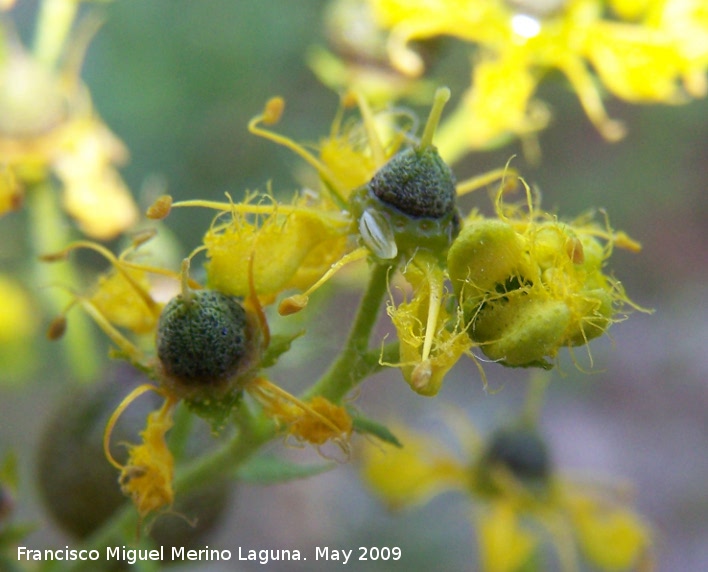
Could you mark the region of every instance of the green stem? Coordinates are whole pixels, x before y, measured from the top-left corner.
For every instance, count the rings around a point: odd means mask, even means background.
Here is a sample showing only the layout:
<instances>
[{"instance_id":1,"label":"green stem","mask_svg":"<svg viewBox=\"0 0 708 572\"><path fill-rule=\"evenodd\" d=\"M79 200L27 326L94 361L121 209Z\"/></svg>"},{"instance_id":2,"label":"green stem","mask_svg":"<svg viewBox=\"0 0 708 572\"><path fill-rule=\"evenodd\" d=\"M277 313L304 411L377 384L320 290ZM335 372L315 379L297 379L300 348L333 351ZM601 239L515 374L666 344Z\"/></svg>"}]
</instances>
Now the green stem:
<instances>
[{"instance_id":1,"label":"green stem","mask_svg":"<svg viewBox=\"0 0 708 572\"><path fill-rule=\"evenodd\" d=\"M74 0L43 0L34 40L34 56L49 67L53 67L62 53L66 39L73 24L78 8L78 2Z\"/></svg>"},{"instance_id":2,"label":"green stem","mask_svg":"<svg viewBox=\"0 0 708 572\"><path fill-rule=\"evenodd\" d=\"M70 260L57 263L41 263L36 259L41 255L59 251L65 247L69 240L68 226L58 203L56 190L47 180L32 186L27 195L31 243L35 255L33 263L35 288L43 300L47 312L51 315L57 315L64 311L67 302L65 293L58 289L58 285L67 286L79 284L76 270ZM80 312L75 312L71 318L71 322L61 342L66 345L66 354L72 374L79 381L89 381L98 375L100 364L91 322L87 316Z\"/></svg>"},{"instance_id":3,"label":"green stem","mask_svg":"<svg viewBox=\"0 0 708 572\"><path fill-rule=\"evenodd\" d=\"M356 317L345 346L339 355L319 380L304 395L305 399L320 395L335 403L340 402L348 392L369 375L375 372L379 367L379 359L372 360L372 355L368 350L371 333L377 321L379 307L384 296L387 291L388 277L391 265L375 264L372 270L368 286L362 298Z\"/></svg>"}]
</instances>

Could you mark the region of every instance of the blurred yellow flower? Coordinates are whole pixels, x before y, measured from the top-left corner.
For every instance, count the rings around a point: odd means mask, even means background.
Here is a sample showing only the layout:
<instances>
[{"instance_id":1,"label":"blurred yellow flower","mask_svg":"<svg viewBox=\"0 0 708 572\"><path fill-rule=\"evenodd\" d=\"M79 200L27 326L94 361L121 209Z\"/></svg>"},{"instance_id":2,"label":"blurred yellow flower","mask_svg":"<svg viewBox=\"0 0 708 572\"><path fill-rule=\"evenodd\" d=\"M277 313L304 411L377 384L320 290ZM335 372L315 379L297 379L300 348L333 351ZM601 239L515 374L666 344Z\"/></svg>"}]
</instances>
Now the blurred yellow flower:
<instances>
[{"instance_id":1,"label":"blurred yellow flower","mask_svg":"<svg viewBox=\"0 0 708 572\"><path fill-rule=\"evenodd\" d=\"M11 276L0 273L0 372L0 384L13 381L16 375L18 380L23 379L40 361L36 355L37 347L32 342L39 325L39 310L27 289L21 283Z\"/></svg>"},{"instance_id":2,"label":"blurred yellow flower","mask_svg":"<svg viewBox=\"0 0 708 572\"><path fill-rule=\"evenodd\" d=\"M115 237L136 222L138 213L131 194L115 168L127 159L127 151L119 140L103 123L93 108L88 91L77 76L78 63L72 60L66 63L67 69L58 69L55 61L47 61L11 42L3 33L0 63L0 152L3 172L10 171L13 184L8 186L8 175L3 175L0 181L0 216L18 207L25 192L31 192L32 186L46 182L53 175L61 182L64 208L77 222L82 231L94 238L105 240ZM85 42L87 38L77 38L75 42Z\"/></svg>"},{"instance_id":3,"label":"blurred yellow flower","mask_svg":"<svg viewBox=\"0 0 708 572\"><path fill-rule=\"evenodd\" d=\"M307 54L308 63L322 83L338 92L350 91L361 94L374 106L386 105L403 98L416 103L427 104L435 89L433 84L408 75L392 67L386 50L387 34L375 23L372 6L360 0L334 0L326 7L323 19L328 48L317 45L312 47Z\"/></svg>"},{"instance_id":4,"label":"blurred yellow flower","mask_svg":"<svg viewBox=\"0 0 708 572\"><path fill-rule=\"evenodd\" d=\"M702 97L706 91L708 19L704 3L694 0L648 0L644 2L609 2L611 9L601 0L424 0L368 0L379 26L390 30L388 49L393 65L410 74L422 74L424 61L409 46L412 41L444 35L453 36L480 47L475 56L471 87L459 109L441 131L439 143L442 156L451 161L469 149L489 147L503 142L511 136L524 136L546 126L550 115L544 105L533 98L537 85L547 71L555 69L563 73L578 96L587 115L604 137L613 141L623 136L624 128L606 115L596 78L615 95L630 102L677 103L685 100L687 95Z\"/></svg>"},{"instance_id":5,"label":"blurred yellow flower","mask_svg":"<svg viewBox=\"0 0 708 572\"><path fill-rule=\"evenodd\" d=\"M38 317L33 309L33 305L25 288L15 280L6 275L0 274L0 345L4 346L11 343L15 340L24 340L33 335L37 327Z\"/></svg>"},{"instance_id":6,"label":"blurred yellow flower","mask_svg":"<svg viewBox=\"0 0 708 572\"><path fill-rule=\"evenodd\" d=\"M483 440L471 427L463 438L469 456L461 460L432 438L399 427L394 430L403 447L367 443L362 453L362 475L364 480L379 497L393 508L403 508L426 501L438 494L448 491L462 492L472 500L479 546L480 564L482 572L519 572L525 564L540 556L538 549L549 536L557 553L562 571L578 570L577 550L600 570L611 572L629 570L650 559L651 530L621 499L612 497L607 491L569 481L555 472L545 443L532 426L523 423L499 429Z\"/></svg>"},{"instance_id":7,"label":"blurred yellow flower","mask_svg":"<svg viewBox=\"0 0 708 572\"><path fill-rule=\"evenodd\" d=\"M0 166L0 216L20 208L23 200L23 194L14 174L6 165Z\"/></svg>"},{"instance_id":8,"label":"blurred yellow flower","mask_svg":"<svg viewBox=\"0 0 708 572\"><path fill-rule=\"evenodd\" d=\"M378 443L368 442L362 449L362 475L365 481L390 508L399 509L427 502L430 498L448 490L466 490L467 470L452 453L448 451L433 439L413 432L401 425L391 425L391 431L404 446L400 447L386 446Z\"/></svg>"}]
</instances>

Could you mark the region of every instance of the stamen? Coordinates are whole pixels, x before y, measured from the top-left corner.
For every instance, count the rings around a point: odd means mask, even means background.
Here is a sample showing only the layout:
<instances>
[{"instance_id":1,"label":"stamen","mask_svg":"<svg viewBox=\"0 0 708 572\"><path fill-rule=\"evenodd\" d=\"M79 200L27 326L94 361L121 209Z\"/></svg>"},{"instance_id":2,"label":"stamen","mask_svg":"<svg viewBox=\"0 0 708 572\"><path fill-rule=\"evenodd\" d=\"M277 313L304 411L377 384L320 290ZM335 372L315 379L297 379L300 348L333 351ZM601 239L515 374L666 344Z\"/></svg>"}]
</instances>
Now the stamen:
<instances>
[{"instance_id":1,"label":"stamen","mask_svg":"<svg viewBox=\"0 0 708 572\"><path fill-rule=\"evenodd\" d=\"M318 289L325 283L337 272L346 265L361 259L367 256L369 252L368 248L364 247L359 247L345 255L336 262L330 266L323 276L312 285L303 293L294 295L284 299L280 304L278 311L280 315L284 316L299 312L306 307L310 295Z\"/></svg>"},{"instance_id":2,"label":"stamen","mask_svg":"<svg viewBox=\"0 0 708 572\"><path fill-rule=\"evenodd\" d=\"M254 273L254 254L253 251L249 257L248 275L249 293L247 300L249 308L254 311L258 319L263 337L263 347L268 348L270 341L270 332L265 312L256 292Z\"/></svg>"},{"instance_id":3,"label":"stamen","mask_svg":"<svg viewBox=\"0 0 708 572\"><path fill-rule=\"evenodd\" d=\"M331 170L311 153L291 139L281 135L262 128L259 124L271 125L275 123L279 120L283 110L282 108L278 110L276 105L273 104L275 97L267 103L263 114L256 116L249 122L248 127L249 131L253 134L272 141L289 149L299 156L319 173L323 180L331 187L339 201L345 204L345 197L347 189L342 188Z\"/></svg>"},{"instance_id":4,"label":"stamen","mask_svg":"<svg viewBox=\"0 0 708 572\"><path fill-rule=\"evenodd\" d=\"M47 330L46 335L49 340L54 341L62 338L66 330L67 326L67 322L65 312L52 320Z\"/></svg>"},{"instance_id":5,"label":"stamen","mask_svg":"<svg viewBox=\"0 0 708 572\"><path fill-rule=\"evenodd\" d=\"M155 315L159 314L160 310L159 306L145 290L135 280L126 270L126 266L138 269L153 270L150 268L126 262L116 257L111 251L99 244L88 241L78 241L71 244L61 251L51 254L40 256L41 260L48 262L53 262L65 259L71 251L81 249L93 250L102 256L121 274L150 311Z\"/></svg>"},{"instance_id":6,"label":"stamen","mask_svg":"<svg viewBox=\"0 0 708 572\"><path fill-rule=\"evenodd\" d=\"M124 467L114 459L110 451L110 438L113 430L119 418L128 406L137 398L148 391L154 391L161 395L161 391L153 385L149 384L142 384L129 393L122 401L112 414L108 421L104 431L103 442L104 453L108 461L117 469L122 470Z\"/></svg>"},{"instance_id":7,"label":"stamen","mask_svg":"<svg viewBox=\"0 0 708 572\"><path fill-rule=\"evenodd\" d=\"M167 217L171 211L172 201L172 197L169 195L162 195L156 199L154 203L147 209L146 214L147 218L154 220L161 220Z\"/></svg>"},{"instance_id":8,"label":"stamen","mask_svg":"<svg viewBox=\"0 0 708 572\"><path fill-rule=\"evenodd\" d=\"M459 197L483 188L497 181L502 181L504 189L508 185L507 180L507 176L514 185L518 176L516 171L505 166L506 167L493 170L466 180L458 184L456 188L457 196Z\"/></svg>"},{"instance_id":9,"label":"stamen","mask_svg":"<svg viewBox=\"0 0 708 572\"><path fill-rule=\"evenodd\" d=\"M424 150L433 146L433 138L441 117L445 105L450 98L451 93L449 88L445 87L437 88L435 93L432 107L420 142L419 149Z\"/></svg>"},{"instance_id":10,"label":"stamen","mask_svg":"<svg viewBox=\"0 0 708 572\"><path fill-rule=\"evenodd\" d=\"M130 362L141 369L144 369L144 356L141 351L112 325L91 301L83 297L79 297L76 302L81 305L85 312L89 315L111 340L126 356Z\"/></svg>"},{"instance_id":11,"label":"stamen","mask_svg":"<svg viewBox=\"0 0 708 572\"><path fill-rule=\"evenodd\" d=\"M424 363L429 360L431 350L434 338L437 332L437 324L442 296L442 291L443 285L442 280L436 280L430 275L430 294L428 312L424 342L421 359Z\"/></svg>"},{"instance_id":12,"label":"stamen","mask_svg":"<svg viewBox=\"0 0 708 572\"><path fill-rule=\"evenodd\" d=\"M270 205L243 203L236 204L231 202L227 203L217 201L197 200L186 200L173 203L172 207L197 207L206 208L223 212L259 215L269 215L280 214L284 215L295 214L305 214L316 212L317 217L329 219L329 222L333 224L340 223L342 226L350 224L350 220L344 217L341 212L335 211L327 212L320 209L309 209L305 207L278 203Z\"/></svg>"},{"instance_id":13,"label":"stamen","mask_svg":"<svg viewBox=\"0 0 708 572\"><path fill-rule=\"evenodd\" d=\"M371 150L374 163L377 169L383 166L386 161L386 157L382 142L376 129L375 119L372 111L365 98L356 92L355 96L363 121L370 150Z\"/></svg>"},{"instance_id":14,"label":"stamen","mask_svg":"<svg viewBox=\"0 0 708 572\"><path fill-rule=\"evenodd\" d=\"M187 305L190 305L193 300L192 290L189 285L189 281L190 257L183 259L181 266L181 270L180 274L181 280L181 286L180 290L182 298Z\"/></svg>"},{"instance_id":15,"label":"stamen","mask_svg":"<svg viewBox=\"0 0 708 572\"><path fill-rule=\"evenodd\" d=\"M641 244L630 237L623 231L619 231L612 236L612 242L619 248L625 249L635 253L640 252L642 248Z\"/></svg>"}]
</instances>

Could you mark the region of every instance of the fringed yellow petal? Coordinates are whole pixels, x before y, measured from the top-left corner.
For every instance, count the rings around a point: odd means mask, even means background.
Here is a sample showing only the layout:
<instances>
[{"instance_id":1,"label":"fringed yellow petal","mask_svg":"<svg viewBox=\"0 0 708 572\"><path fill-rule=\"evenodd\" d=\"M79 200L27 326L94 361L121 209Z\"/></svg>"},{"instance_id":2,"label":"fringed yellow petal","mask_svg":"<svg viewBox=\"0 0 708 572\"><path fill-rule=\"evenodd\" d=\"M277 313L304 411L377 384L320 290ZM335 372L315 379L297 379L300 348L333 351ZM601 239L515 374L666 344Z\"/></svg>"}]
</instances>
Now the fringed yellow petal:
<instances>
[{"instance_id":1,"label":"fringed yellow petal","mask_svg":"<svg viewBox=\"0 0 708 572\"><path fill-rule=\"evenodd\" d=\"M579 542L583 552L591 562L602 570L608 572L618 572L635 569L638 562L647 555L650 544L651 533L649 529L634 512L624 507L604 506L597 500L587 496L578 496L573 499L571 507L573 522Z\"/></svg>"},{"instance_id":2,"label":"fringed yellow petal","mask_svg":"<svg viewBox=\"0 0 708 572\"><path fill-rule=\"evenodd\" d=\"M117 326L126 328L138 334L153 332L156 327L161 305L154 303L146 304L146 299L136 291L136 286L146 293L150 291L150 284L146 272L134 269L125 269L125 273L114 271L100 277L95 290L90 300L106 319ZM126 278L126 272L131 279Z\"/></svg>"},{"instance_id":3,"label":"fringed yellow petal","mask_svg":"<svg viewBox=\"0 0 708 572\"><path fill-rule=\"evenodd\" d=\"M447 264L451 282L461 302L470 335L488 357L512 366L551 367L545 358L554 358L562 347L580 346L605 333L612 324L623 319L629 308L637 308L627 297L619 283L603 271L615 245L637 251L639 245L625 234L613 231L607 222L602 226L586 216L565 224L539 208L538 200L526 185L526 200L520 204L503 202L503 188L499 191L496 204L497 219L488 219L475 214L471 216L448 252Z\"/></svg>"},{"instance_id":4,"label":"fringed yellow petal","mask_svg":"<svg viewBox=\"0 0 708 572\"><path fill-rule=\"evenodd\" d=\"M319 447L329 441L336 442L345 453L349 453L349 440L354 426L351 418L344 407L335 404L321 396L317 396L306 402L301 400L263 378L257 378L251 382L248 389L263 405L266 413L278 423L286 427L286 432L300 442L306 442Z\"/></svg>"},{"instance_id":5,"label":"fringed yellow petal","mask_svg":"<svg viewBox=\"0 0 708 572\"><path fill-rule=\"evenodd\" d=\"M172 504L174 497L173 485L174 459L166 444L165 435L173 425L172 414L174 403L167 400L161 409L149 415L145 430L141 433L142 443L138 445L130 445L128 462L122 468L119 480L123 493L130 497L142 517Z\"/></svg>"},{"instance_id":6,"label":"fringed yellow petal","mask_svg":"<svg viewBox=\"0 0 708 572\"><path fill-rule=\"evenodd\" d=\"M253 258L253 280L257 294L265 296L277 294L287 288L306 285L308 279L316 279L326 272L333 262L343 255L347 246L346 237L349 231L349 221L343 217L305 207L290 209L283 214L279 214L277 205L273 205L271 214L265 216L260 224L234 209L232 222L224 225L216 225L205 235L204 242L208 257L207 268L208 280L210 287L232 295L245 296L249 295L249 260Z\"/></svg>"},{"instance_id":7,"label":"fringed yellow petal","mask_svg":"<svg viewBox=\"0 0 708 572\"><path fill-rule=\"evenodd\" d=\"M468 478L466 469L460 461L442 451L438 443L421 435L408 431L401 427L394 427L393 431L403 446L399 448L366 442L362 452L362 475L369 488L392 508L399 509L424 502L436 495L446 491L464 489Z\"/></svg>"},{"instance_id":8,"label":"fringed yellow petal","mask_svg":"<svg viewBox=\"0 0 708 572\"><path fill-rule=\"evenodd\" d=\"M415 392L428 396L436 395L440 389L445 375L454 365L461 356L470 349L472 342L464 330L462 316L451 315L446 308L448 293L444 291L444 271L434 259L424 254L419 254L409 264L404 271L404 275L413 287L413 296L411 300L402 302L396 306L392 302L388 306L387 311L397 332L400 345L400 364L404 378Z\"/></svg>"},{"instance_id":9,"label":"fringed yellow petal","mask_svg":"<svg viewBox=\"0 0 708 572\"><path fill-rule=\"evenodd\" d=\"M331 403L325 397L317 396L306 403L311 411L299 411L292 420L288 429L289 433L296 438L314 445L322 445L330 440L348 440L352 432L352 420L344 407Z\"/></svg>"},{"instance_id":10,"label":"fringed yellow petal","mask_svg":"<svg viewBox=\"0 0 708 572\"><path fill-rule=\"evenodd\" d=\"M481 513L478 519L478 533L481 557L481 568L483 572L517 572L531 557L535 549L537 542L535 535L521 527L519 521L519 516L511 503L502 500L493 503Z\"/></svg>"}]
</instances>

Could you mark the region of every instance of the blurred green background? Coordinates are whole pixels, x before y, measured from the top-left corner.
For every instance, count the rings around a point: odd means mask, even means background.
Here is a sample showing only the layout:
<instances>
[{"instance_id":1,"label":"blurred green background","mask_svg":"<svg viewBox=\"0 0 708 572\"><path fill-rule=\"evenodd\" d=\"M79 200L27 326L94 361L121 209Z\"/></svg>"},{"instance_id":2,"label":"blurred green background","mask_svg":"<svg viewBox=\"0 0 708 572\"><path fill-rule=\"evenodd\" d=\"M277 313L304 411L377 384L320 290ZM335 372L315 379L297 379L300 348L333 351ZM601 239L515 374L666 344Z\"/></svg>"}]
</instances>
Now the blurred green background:
<instances>
[{"instance_id":1,"label":"blurred green background","mask_svg":"<svg viewBox=\"0 0 708 572\"><path fill-rule=\"evenodd\" d=\"M519 144L469 156L454 168L459 179L502 166L515 153L515 167L543 192L544 207L569 218L591 207L606 207L613 225L644 244L640 255L616 251L610 264L634 302L655 309L654 315L636 313L591 345L595 367L590 374L579 372L565 355L553 376L542 425L560 469L589 475L623 477L635 484L637 507L655 527L659 570L708 570L708 414L708 305L705 301L708 276L708 99L681 106L630 106L610 99L607 104L611 116L625 120L629 135L618 144L605 143L586 119L574 94L552 77L540 88L540 96L552 106L555 121L540 137L542 161L537 167L525 164ZM161 185L176 198L221 199L227 190L236 199L246 190L272 188L288 195L299 186L293 173L301 164L290 152L247 134L246 125L271 95L284 95L288 104L279 131L310 142L327 133L339 103L337 95L320 84L304 61L309 46L324 43L321 0L121 0L105 5L106 22L89 48L83 72L99 113L130 149L131 160L122 173L144 208ZM359 484L354 465L342 465L332 472L311 480L270 487L242 485L222 527L204 543L218 548L294 548L313 553L313 547L401 546L404 555L400 563L383 565L381 569L457 571L468 568L476 552L469 505L451 493L399 516L389 515ZM456 404L483 430L514 414L522 400L528 372L485 366L494 393L485 393L475 366L469 361L456 366L436 401L414 396L395 371L384 372L363 385L357 403L375 418L397 417L437 434L443 434L444 405ZM37 497L35 477L38 443L45 419L72 380L61 369L61 349L37 339L34 370L22 383L0 384L0 453L14 448L22 460L18 518L41 524L26 545L63 547L71 542L46 515ZM356 299L351 292L337 305L324 305L320 311L330 319L314 325L305 358L287 360L273 377L291 389L306 386L335 354L341 336L327 329L345 320ZM20 212L0 219L0 261L5 269L21 273L30 263L24 231L27 213ZM459 97L469 82L468 52L456 42L445 40L439 47L439 62L429 71ZM165 223L187 252L198 243L212 217L208 211L175 211ZM20 0L14 12L22 36L28 40L38 3ZM270 564L268 571L330 570L308 561L305 566ZM206 566L210 570L262 570L262 565L233 562L224 567ZM313 451L285 450L283 454L303 462L318 460ZM465 206L488 205L485 195L465 197ZM349 564L348 570L376 570L372 562ZM269 450L280 453L284 446L276 442Z\"/></svg>"}]
</instances>

